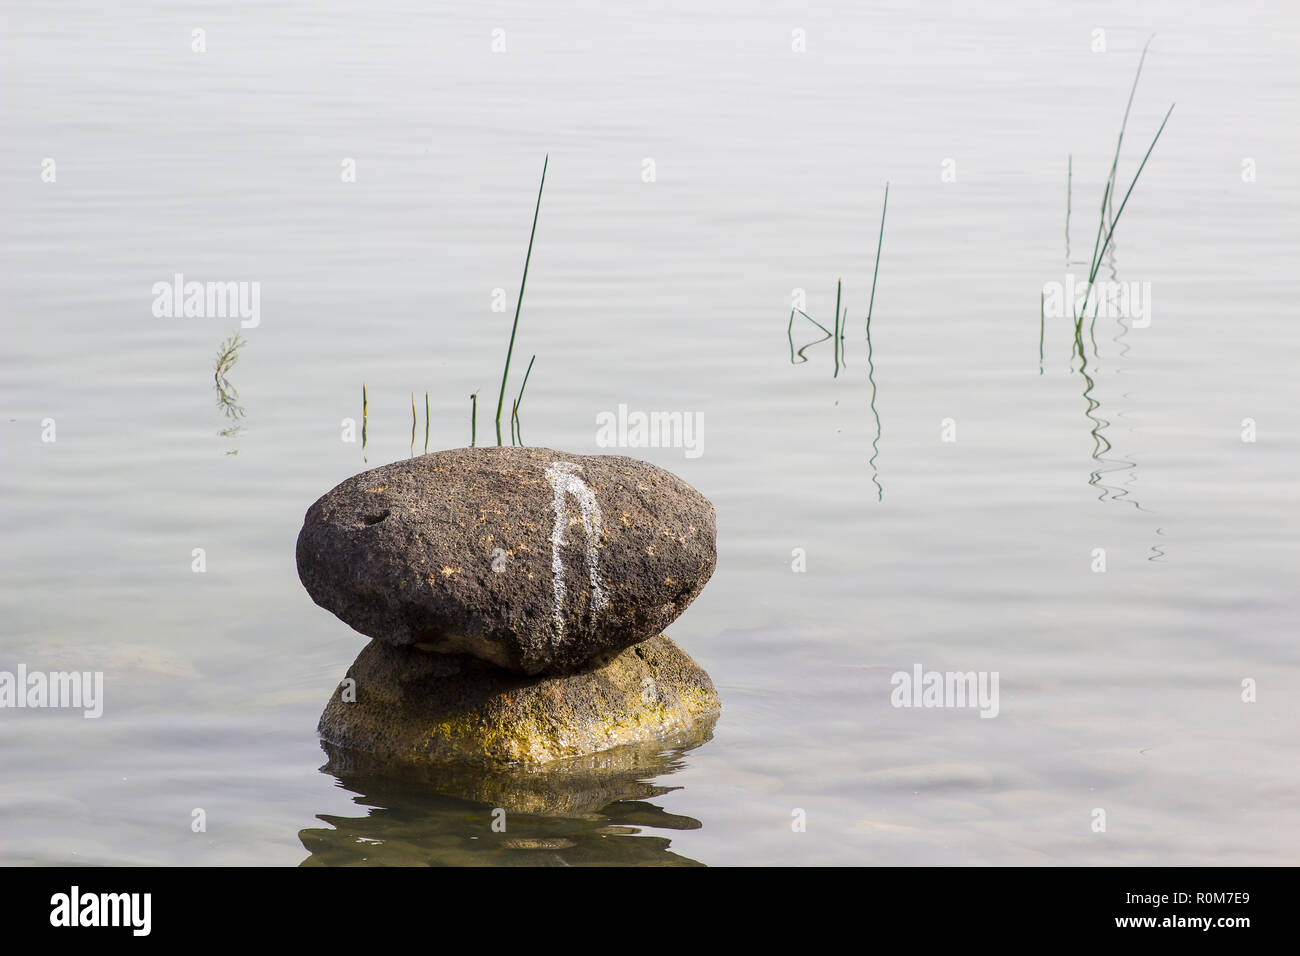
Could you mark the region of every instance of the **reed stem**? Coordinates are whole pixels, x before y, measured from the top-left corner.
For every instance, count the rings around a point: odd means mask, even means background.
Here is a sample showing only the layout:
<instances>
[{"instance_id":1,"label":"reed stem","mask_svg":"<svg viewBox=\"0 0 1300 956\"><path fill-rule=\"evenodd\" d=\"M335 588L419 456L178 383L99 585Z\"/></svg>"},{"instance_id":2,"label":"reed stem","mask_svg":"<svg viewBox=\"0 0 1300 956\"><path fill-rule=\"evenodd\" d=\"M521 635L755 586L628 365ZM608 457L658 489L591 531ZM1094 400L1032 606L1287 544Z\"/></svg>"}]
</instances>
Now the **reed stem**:
<instances>
[{"instance_id":1,"label":"reed stem","mask_svg":"<svg viewBox=\"0 0 1300 956\"><path fill-rule=\"evenodd\" d=\"M878 241L878 245L874 268L867 320L868 328L874 305L874 297L883 242L883 235L887 210L889 183L886 183Z\"/></svg>"},{"instance_id":2,"label":"reed stem","mask_svg":"<svg viewBox=\"0 0 1300 956\"><path fill-rule=\"evenodd\" d=\"M1112 226L1115 220L1113 204L1113 187L1117 174L1118 162L1128 120L1147 52L1156 34L1152 34L1147 40L1140 57L1118 138L1115 154L1108 179L1112 186L1111 197Z\"/></svg>"},{"instance_id":3,"label":"reed stem","mask_svg":"<svg viewBox=\"0 0 1300 956\"><path fill-rule=\"evenodd\" d=\"M539 214L546 172L549 161L549 153L544 160L544 165L536 203L534 217L516 308L500 389L495 420L497 443L503 445L500 427L500 420L504 404L504 395L508 378L511 358L515 341L531 255Z\"/></svg>"},{"instance_id":4,"label":"reed stem","mask_svg":"<svg viewBox=\"0 0 1300 956\"><path fill-rule=\"evenodd\" d=\"M840 308L842 280L837 278L837 288L833 342L835 365L834 377L837 377L840 367L840 354L842 345L841 316Z\"/></svg>"}]
</instances>

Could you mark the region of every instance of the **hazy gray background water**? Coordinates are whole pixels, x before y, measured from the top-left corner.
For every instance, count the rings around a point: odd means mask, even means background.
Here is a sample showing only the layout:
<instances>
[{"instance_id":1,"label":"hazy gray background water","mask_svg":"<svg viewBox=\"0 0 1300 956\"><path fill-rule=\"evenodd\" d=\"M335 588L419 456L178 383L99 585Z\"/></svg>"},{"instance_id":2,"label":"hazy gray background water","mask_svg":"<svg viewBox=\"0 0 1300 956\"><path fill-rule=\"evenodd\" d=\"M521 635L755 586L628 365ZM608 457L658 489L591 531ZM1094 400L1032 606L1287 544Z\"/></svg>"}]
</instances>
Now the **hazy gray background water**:
<instances>
[{"instance_id":1,"label":"hazy gray background water","mask_svg":"<svg viewBox=\"0 0 1300 956\"><path fill-rule=\"evenodd\" d=\"M540 863L685 860L733 863L1294 863L1300 839L1297 430L1300 19L1291 3L1179 4L684 4L90 4L5 4L0 76L4 347L0 352L3 529L0 668L104 670L105 714L0 710L0 859L6 862L281 864L346 861ZM550 166L515 362L536 352L523 421L529 443L595 454L595 415L618 407L704 413L704 452L632 450L690 481L717 504L720 556L713 582L669 632L713 674L726 706L712 742L665 765L656 794L576 820L517 820L509 832L532 850L493 844L485 807L382 781L341 781L322 771L315 719L364 640L311 603L296 578L292 545L308 504L365 463L339 431L369 385L369 466L409 455L410 393L430 392L432 449L468 442L468 393L481 389L480 437L487 431L512 314L491 311L493 288L515 295L543 156ZM1154 31L1119 173L1125 185L1170 102L1178 105L1117 231L1116 274L1153 285L1150 328L1099 321L1088 410L1067 318L1047 322L1043 374L1038 363L1039 290L1063 276L1067 156L1073 154L1073 255L1087 259L1114 140L1142 45ZM212 360L236 320L154 318L151 286L180 272L190 279L261 282L261 319L231 376L247 416L236 438L214 403ZM1000 672L1001 715L890 707L890 674L924 668ZM829 322L837 275L847 284L847 368L834 380L828 343L792 368L785 333L794 288ZM872 334L881 433L874 486L863 325L884 182L892 184ZM207 833L190 832L192 809L207 811ZM1112 448L1094 459L1096 418ZM1093 548L1106 548L1107 573L1091 572ZM1093 808L1107 810L1107 833L1091 832ZM807 573L791 572L793 548L806 549ZM1258 442L1241 441L1242 419L1257 421ZM341 182L343 159L356 159L357 182Z\"/></svg>"}]
</instances>

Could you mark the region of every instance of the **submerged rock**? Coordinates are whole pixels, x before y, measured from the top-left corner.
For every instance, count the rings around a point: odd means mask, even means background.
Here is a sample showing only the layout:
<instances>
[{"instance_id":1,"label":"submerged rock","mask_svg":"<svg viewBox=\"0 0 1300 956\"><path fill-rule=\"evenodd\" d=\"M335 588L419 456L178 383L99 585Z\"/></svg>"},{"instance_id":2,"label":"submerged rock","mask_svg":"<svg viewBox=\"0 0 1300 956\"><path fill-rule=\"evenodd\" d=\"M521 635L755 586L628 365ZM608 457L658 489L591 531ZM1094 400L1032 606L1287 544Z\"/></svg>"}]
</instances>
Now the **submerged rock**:
<instances>
[{"instance_id":1,"label":"submerged rock","mask_svg":"<svg viewBox=\"0 0 1300 956\"><path fill-rule=\"evenodd\" d=\"M661 634L622 651L603 664L563 675L529 677L507 672L472 656L440 654L374 640L363 650L347 673L356 692L350 702L349 681L341 683L323 712L318 730L329 745L378 757L397 765L460 764L488 768L519 764L532 765L569 757L582 757L624 745L652 741L685 742L708 734L721 706L708 674L671 640Z\"/></svg>"},{"instance_id":2,"label":"submerged rock","mask_svg":"<svg viewBox=\"0 0 1300 956\"><path fill-rule=\"evenodd\" d=\"M703 495L671 473L645 462L619 456L582 456L538 448L484 447L443 451L373 469L350 478L319 499L308 511L296 545L299 576L313 600L362 633L389 644L478 657L505 669L531 675L569 671L659 635L697 597L716 565L715 509Z\"/></svg>"}]
</instances>

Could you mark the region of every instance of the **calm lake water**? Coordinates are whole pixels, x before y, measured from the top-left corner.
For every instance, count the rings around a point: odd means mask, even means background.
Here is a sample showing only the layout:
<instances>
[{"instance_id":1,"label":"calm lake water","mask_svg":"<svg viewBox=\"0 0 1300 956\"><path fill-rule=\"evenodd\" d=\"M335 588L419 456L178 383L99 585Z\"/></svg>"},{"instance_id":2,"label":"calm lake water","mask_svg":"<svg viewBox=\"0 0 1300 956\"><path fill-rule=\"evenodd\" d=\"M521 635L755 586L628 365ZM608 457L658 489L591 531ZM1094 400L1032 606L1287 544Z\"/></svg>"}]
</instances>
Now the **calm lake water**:
<instances>
[{"instance_id":1,"label":"calm lake water","mask_svg":"<svg viewBox=\"0 0 1300 956\"><path fill-rule=\"evenodd\" d=\"M1285 2L1190 10L1183 4L844 4L602 5L272 5L69 4L9 8L0 53L4 350L0 350L1 669L103 671L105 712L0 709L0 861L11 864L658 863L1086 864L1295 863L1300 845L1300 651L1297 647L1300 222L1300 14ZM543 782L577 809L511 816L507 834L490 832L491 803L419 781L325 766L315 721L364 639L310 601L295 575L294 542L307 506L346 476L412 454L410 398L431 409L429 449L469 443L469 393L480 391L479 436L489 434L543 155L551 157L510 391L535 353L522 419L528 443L597 454L597 415L627 408L703 414L702 455L675 448L613 449L669 468L709 496L718 509L718 571L669 634L711 672L725 705L711 742L609 779ZM1103 275L1149 289L1145 318L1103 317L1085 330L1082 375L1069 316L1039 316L1045 283L1065 281L1068 168L1072 273L1085 279L1104 185L1141 48L1154 31L1119 164L1125 189L1171 102L1178 104L1124 211ZM153 285L186 280L260 283L260 317L229 376L244 414L236 433L216 400L213 359L239 319L155 317ZM892 675L915 669L999 674L999 710L892 707ZM847 310L842 370L828 341L792 365L786 329L793 300L829 326L840 276ZM865 322L886 181L889 203L867 355ZM368 393L367 447L342 440L344 418L360 421L362 382ZM800 317L794 348L821 336Z\"/></svg>"}]
</instances>

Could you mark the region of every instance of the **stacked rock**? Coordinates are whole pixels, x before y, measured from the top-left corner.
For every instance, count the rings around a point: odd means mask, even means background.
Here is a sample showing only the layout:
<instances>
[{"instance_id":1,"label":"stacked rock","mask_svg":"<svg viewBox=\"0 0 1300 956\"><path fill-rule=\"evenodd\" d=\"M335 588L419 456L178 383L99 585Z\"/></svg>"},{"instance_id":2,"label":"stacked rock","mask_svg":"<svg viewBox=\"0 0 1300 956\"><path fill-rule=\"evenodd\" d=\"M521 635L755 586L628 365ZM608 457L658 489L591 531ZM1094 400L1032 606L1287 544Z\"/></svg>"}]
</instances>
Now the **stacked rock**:
<instances>
[{"instance_id":1,"label":"stacked rock","mask_svg":"<svg viewBox=\"0 0 1300 956\"><path fill-rule=\"evenodd\" d=\"M580 456L539 448L483 447L438 452L360 473L334 488L309 508L296 546L299 577L314 601L372 640L353 664L321 716L319 731L328 744L400 762L456 761L484 765L533 764L596 752L624 744L692 737L711 725L721 706L708 674L662 632L699 594L716 565L715 510L704 496L668 471L622 456Z\"/></svg>"}]
</instances>

